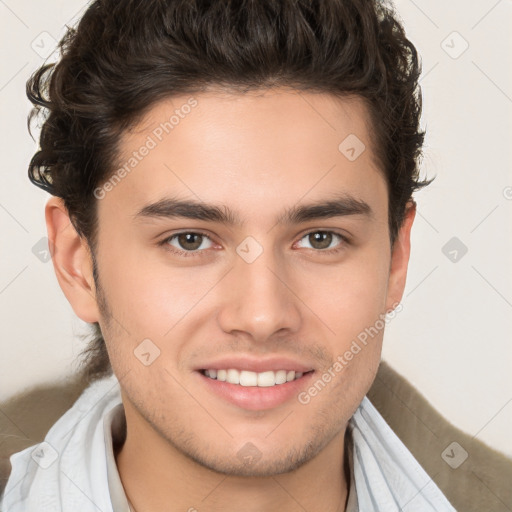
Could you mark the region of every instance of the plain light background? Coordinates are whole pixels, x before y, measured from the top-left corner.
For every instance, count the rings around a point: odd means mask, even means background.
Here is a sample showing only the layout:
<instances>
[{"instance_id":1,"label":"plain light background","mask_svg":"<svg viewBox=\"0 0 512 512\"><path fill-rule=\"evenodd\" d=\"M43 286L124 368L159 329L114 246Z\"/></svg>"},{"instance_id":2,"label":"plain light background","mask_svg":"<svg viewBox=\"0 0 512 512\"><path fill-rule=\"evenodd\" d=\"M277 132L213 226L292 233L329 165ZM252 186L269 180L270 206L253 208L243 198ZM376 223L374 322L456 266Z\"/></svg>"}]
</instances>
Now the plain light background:
<instances>
[{"instance_id":1,"label":"plain light background","mask_svg":"<svg viewBox=\"0 0 512 512\"><path fill-rule=\"evenodd\" d=\"M412 250L407 285L402 302L404 308L386 328L383 357L415 386L453 424L495 448L512 456L512 347L511 338L512 316L511 228L512 196L512 69L510 60L512 15L512 0L486 0L470 2L462 0L401 0L395 3L407 33L422 57L423 71L421 82L424 103L423 124L427 131L422 168L422 177L438 176L432 184L415 195L418 211L412 233ZM0 312L1 318L0 401L31 385L59 379L76 369L75 358L85 345L76 335L86 332L86 325L76 317L57 284L51 261L45 261L45 239L44 206L49 195L31 184L27 177L28 162L38 146L29 136L25 122L31 105L25 95L25 83L32 72L47 58L64 33L66 25L74 25L87 6L83 0L55 0L40 2L0 0L0 109L1 178L0 191Z\"/></svg>"}]
</instances>

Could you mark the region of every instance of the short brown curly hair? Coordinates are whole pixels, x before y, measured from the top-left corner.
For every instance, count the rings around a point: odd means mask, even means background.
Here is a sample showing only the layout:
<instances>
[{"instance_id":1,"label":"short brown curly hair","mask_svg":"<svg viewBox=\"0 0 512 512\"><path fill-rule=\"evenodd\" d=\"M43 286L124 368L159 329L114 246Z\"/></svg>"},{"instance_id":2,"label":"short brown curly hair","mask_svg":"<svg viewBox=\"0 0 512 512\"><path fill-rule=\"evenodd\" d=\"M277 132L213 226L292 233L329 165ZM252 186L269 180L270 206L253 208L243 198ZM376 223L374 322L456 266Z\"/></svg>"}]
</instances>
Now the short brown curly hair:
<instances>
[{"instance_id":1,"label":"short brown curly hair","mask_svg":"<svg viewBox=\"0 0 512 512\"><path fill-rule=\"evenodd\" d=\"M379 0L144 0L96 0L88 8L76 28L69 28L60 42L61 58L56 64L43 64L27 81L27 95L34 105L28 123L42 111L45 115L40 134L40 147L29 163L29 177L32 182L51 193L62 198L77 232L86 239L94 257L97 229L95 188L110 177L116 168L117 151L122 134L137 123L156 102L173 95L201 92L214 85L240 92L282 86L342 96L358 96L366 102L372 124L375 152L388 185L390 241L393 246L413 192L431 182L419 180L419 161L425 133L420 130L421 94L418 82L421 67L415 47L408 39L392 5ZM99 325L95 322L92 342L83 353L83 374L89 380L110 374L112 370Z\"/></svg>"}]
</instances>

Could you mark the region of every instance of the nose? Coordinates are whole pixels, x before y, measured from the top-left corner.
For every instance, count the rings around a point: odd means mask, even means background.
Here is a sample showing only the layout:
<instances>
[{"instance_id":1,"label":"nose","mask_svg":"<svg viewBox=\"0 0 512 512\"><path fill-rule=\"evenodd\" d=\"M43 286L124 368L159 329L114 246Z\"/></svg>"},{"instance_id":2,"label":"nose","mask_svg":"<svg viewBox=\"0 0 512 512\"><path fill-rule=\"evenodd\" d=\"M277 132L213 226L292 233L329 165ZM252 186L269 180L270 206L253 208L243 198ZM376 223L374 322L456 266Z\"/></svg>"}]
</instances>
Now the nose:
<instances>
[{"instance_id":1,"label":"nose","mask_svg":"<svg viewBox=\"0 0 512 512\"><path fill-rule=\"evenodd\" d=\"M223 297L224 301L218 316L218 321L223 331L232 334L243 333L255 342L264 342L272 337L289 335L298 331L301 325L300 305L302 304L298 286L284 263L275 258L272 250L264 250L256 260L249 263L241 257L235 258L234 267L224 281Z\"/></svg>"}]
</instances>

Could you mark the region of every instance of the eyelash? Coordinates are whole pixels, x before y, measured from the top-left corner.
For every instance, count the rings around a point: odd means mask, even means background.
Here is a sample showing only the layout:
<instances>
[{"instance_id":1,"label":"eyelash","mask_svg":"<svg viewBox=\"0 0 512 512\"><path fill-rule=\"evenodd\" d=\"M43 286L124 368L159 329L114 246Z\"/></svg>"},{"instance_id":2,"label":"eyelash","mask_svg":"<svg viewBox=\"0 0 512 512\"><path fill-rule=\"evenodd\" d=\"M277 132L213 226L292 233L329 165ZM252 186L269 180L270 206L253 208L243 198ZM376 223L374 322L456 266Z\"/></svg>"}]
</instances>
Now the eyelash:
<instances>
[{"instance_id":1,"label":"eyelash","mask_svg":"<svg viewBox=\"0 0 512 512\"><path fill-rule=\"evenodd\" d=\"M184 231L182 232L176 233L166 238L157 244L160 246L165 246L164 248L174 254L186 257L192 257L205 252L205 250L183 251L170 246L169 241L182 234L191 234L200 235L207 238L211 241L210 237L207 233L200 231ZM345 236L334 231L324 230L314 230L304 234L300 239L300 240L309 235L317 233L322 233L333 234L339 237L342 241L337 248L320 250L310 249L319 253L334 254L339 252L344 249L346 245L350 245L350 240Z\"/></svg>"}]
</instances>

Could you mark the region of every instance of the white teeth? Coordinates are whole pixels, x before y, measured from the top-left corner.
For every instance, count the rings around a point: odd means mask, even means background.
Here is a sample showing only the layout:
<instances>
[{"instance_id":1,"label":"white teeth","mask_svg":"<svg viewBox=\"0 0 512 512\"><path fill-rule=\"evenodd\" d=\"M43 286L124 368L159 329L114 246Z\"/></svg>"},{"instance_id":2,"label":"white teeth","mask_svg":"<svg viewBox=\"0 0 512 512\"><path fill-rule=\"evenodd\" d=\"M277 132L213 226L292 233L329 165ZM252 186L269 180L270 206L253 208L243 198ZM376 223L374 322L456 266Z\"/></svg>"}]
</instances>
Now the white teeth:
<instances>
[{"instance_id":1,"label":"white teeth","mask_svg":"<svg viewBox=\"0 0 512 512\"><path fill-rule=\"evenodd\" d=\"M234 369L228 369L227 371L226 382L233 384L240 384L240 373L238 370Z\"/></svg>"},{"instance_id":2,"label":"white teeth","mask_svg":"<svg viewBox=\"0 0 512 512\"><path fill-rule=\"evenodd\" d=\"M299 378L303 376L303 372L288 371L284 370L275 371L267 371L258 373L244 370L240 371L235 369L209 369L204 371L204 374L209 377L221 381L225 381L232 384L237 384L246 387L256 386L261 387L269 387L286 383Z\"/></svg>"},{"instance_id":3,"label":"white teeth","mask_svg":"<svg viewBox=\"0 0 512 512\"><path fill-rule=\"evenodd\" d=\"M276 372L275 373L275 383L278 384L282 384L287 382L287 372L284 370L280 370Z\"/></svg>"},{"instance_id":4,"label":"white teeth","mask_svg":"<svg viewBox=\"0 0 512 512\"><path fill-rule=\"evenodd\" d=\"M275 373L272 371L265 371L267 372L262 372L257 374L258 386L261 387L268 387L273 386L276 384Z\"/></svg>"},{"instance_id":5,"label":"white teeth","mask_svg":"<svg viewBox=\"0 0 512 512\"><path fill-rule=\"evenodd\" d=\"M241 371L240 373L239 384L243 386L257 386L258 382L258 376L255 372L247 371ZM235 371L237 370L232 370Z\"/></svg>"}]
</instances>

